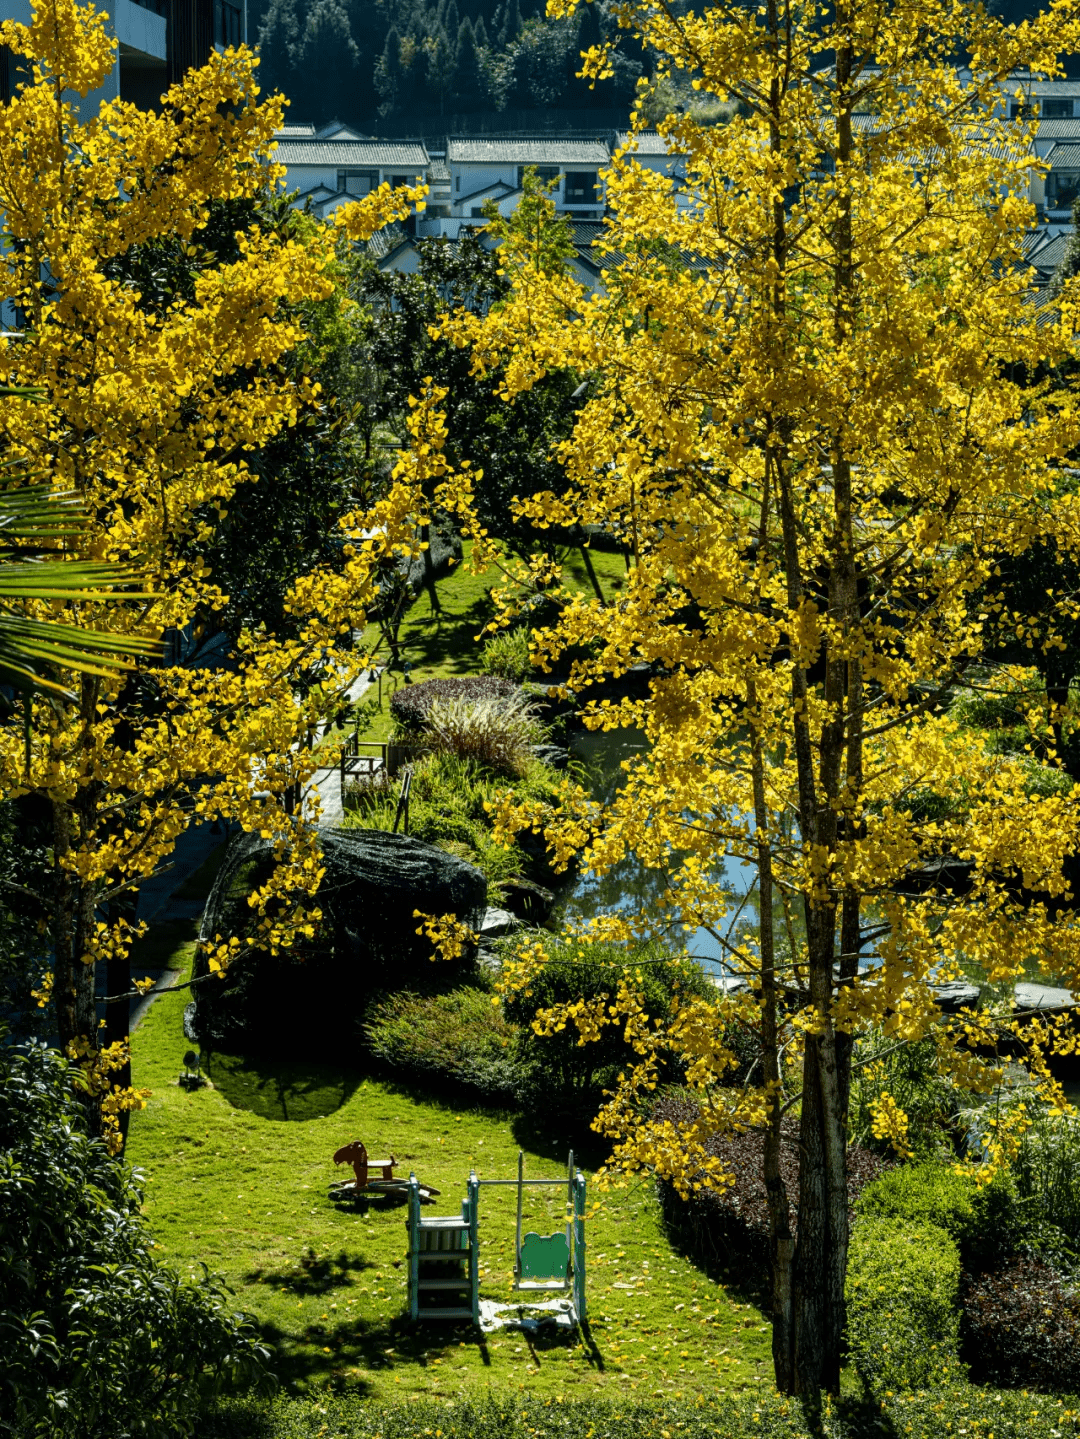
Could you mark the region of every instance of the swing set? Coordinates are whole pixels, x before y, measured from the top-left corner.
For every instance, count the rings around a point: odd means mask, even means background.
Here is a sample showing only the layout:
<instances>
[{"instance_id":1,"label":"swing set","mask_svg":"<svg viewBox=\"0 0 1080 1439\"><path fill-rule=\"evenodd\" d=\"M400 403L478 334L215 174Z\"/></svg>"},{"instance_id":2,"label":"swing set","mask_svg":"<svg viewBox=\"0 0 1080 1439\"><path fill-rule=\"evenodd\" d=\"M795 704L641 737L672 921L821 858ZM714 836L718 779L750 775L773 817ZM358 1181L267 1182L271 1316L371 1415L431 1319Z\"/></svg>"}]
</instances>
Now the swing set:
<instances>
[{"instance_id":1,"label":"swing set","mask_svg":"<svg viewBox=\"0 0 1080 1439\"><path fill-rule=\"evenodd\" d=\"M514 1292L552 1291L570 1295L575 1322L585 1320L585 1177L574 1165L573 1151L569 1155L566 1178L525 1179L523 1152L519 1151L517 1179L480 1180L472 1170L461 1206L461 1216L424 1216L421 1211L421 1187L414 1173L409 1176L408 1250L410 1319L468 1319L480 1323L478 1259L479 1193L481 1186L517 1187ZM534 1231L522 1233L524 1187L566 1185L566 1228L545 1237Z\"/></svg>"}]
</instances>

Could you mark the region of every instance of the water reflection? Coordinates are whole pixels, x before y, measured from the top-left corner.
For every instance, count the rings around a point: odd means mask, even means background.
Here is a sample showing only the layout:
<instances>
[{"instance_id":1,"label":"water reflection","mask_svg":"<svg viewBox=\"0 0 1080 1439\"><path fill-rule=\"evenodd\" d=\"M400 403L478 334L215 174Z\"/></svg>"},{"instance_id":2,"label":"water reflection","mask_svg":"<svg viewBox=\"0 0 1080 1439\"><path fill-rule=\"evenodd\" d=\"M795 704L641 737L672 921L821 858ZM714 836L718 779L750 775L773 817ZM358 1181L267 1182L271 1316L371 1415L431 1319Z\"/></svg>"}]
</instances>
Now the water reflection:
<instances>
[{"instance_id":1,"label":"water reflection","mask_svg":"<svg viewBox=\"0 0 1080 1439\"><path fill-rule=\"evenodd\" d=\"M636 856L629 855L602 877L584 869L567 883L560 896L558 919L572 923L587 921L604 914L620 911L657 913L659 899L667 885L667 873L643 864ZM609 804L626 776L621 762L640 753L647 747L642 731L624 729L610 732L585 732L575 735L571 745L571 752L588 770L590 790L597 799ZM758 918L756 894L751 893L756 877L755 868L736 859L726 858L719 862L713 874L726 885L734 901L730 922L737 929L756 927ZM686 950L710 972L723 972L723 947L709 931L700 928L687 936L676 930L672 937L685 943ZM731 942L735 936L729 931L724 937Z\"/></svg>"}]
</instances>

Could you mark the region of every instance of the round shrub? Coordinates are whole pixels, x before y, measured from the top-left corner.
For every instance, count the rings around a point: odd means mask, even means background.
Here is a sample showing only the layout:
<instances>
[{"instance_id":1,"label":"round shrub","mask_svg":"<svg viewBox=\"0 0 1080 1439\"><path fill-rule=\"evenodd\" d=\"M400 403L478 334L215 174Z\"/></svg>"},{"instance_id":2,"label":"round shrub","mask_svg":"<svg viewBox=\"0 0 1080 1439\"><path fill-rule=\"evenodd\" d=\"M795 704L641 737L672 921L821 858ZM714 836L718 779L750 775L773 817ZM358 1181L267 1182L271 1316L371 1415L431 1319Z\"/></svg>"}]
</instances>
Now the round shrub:
<instances>
[{"instance_id":1,"label":"round shrub","mask_svg":"<svg viewBox=\"0 0 1080 1439\"><path fill-rule=\"evenodd\" d=\"M489 992L466 987L433 996L399 992L376 1006L364 1028L370 1053L388 1069L401 1076L471 1089L489 1101L507 1101L515 1088L516 1070L511 1046L517 1029L506 1021L500 1007L493 1006Z\"/></svg>"},{"instance_id":2,"label":"round shrub","mask_svg":"<svg viewBox=\"0 0 1080 1439\"><path fill-rule=\"evenodd\" d=\"M507 698L516 692L517 687L506 679L491 675L438 678L400 687L395 692L390 701L391 714L396 723L403 729L415 732L425 727L432 705L437 700L448 702L463 700L474 701Z\"/></svg>"},{"instance_id":3,"label":"round shrub","mask_svg":"<svg viewBox=\"0 0 1080 1439\"><path fill-rule=\"evenodd\" d=\"M859 1222L852 1232L846 1283L848 1352L864 1380L876 1390L904 1390L944 1386L961 1378L958 1354L960 1257L956 1244L944 1230L934 1224L870 1217Z\"/></svg>"},{"instance_id":4,"label":"round shrub","mask_svg":"<svg viewBox=\"0 0 1080 1439\"><path fill-rule=\"evenodd\" d=\"M484 674L500 677L519 684L528 677L532 668L529 655L529 632L524 627L500 632L490 637L483 646L480 659L480 668Z\"/></svg>"},{"instance_id":5,"label":"round shrub","mask_svg":"<svg viewBox=\"0 0 1080 1439\"><path fill-rule=\"evenodd\" d=\"M1018 1248L1026 1226L1011 1176L999 1170L990 1183L980 1186L973 1175L962 1173L946 1162L931 1161L899 1165L862 1190L856 1212L861 1216L931 1223L946 1231L958 1245L965 1268L978 1270L996 1265Z\"/></svg>"}]
</instances>

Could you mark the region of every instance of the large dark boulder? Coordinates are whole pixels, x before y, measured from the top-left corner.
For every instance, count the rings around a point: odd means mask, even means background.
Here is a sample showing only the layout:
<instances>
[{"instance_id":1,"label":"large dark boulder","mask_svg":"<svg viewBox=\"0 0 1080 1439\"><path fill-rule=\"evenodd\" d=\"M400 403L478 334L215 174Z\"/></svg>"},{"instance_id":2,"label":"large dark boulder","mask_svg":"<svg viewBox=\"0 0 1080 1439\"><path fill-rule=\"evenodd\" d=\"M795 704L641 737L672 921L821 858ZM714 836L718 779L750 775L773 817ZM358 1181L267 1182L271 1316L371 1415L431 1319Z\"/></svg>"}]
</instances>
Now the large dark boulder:
<instances>
[{"instance_id":1,"label":"large dark boulder","mask_svg":"<svg viewBox=\"0 0 1080 1439\"><path fill-rule=\"evenodd\" d=\"M320 835L326 872L315 901L323 916L313 940L276 958L254 949L233 963L224 977L195 985L187 1025L190 1035L205 1047L237 1052L324 1056L335 1049L339 1058L356 1051L359 1024L371 996L397 989L443 987L474 962L472 954L452 963L432 958L431 942L417 933L416 910L435 915L451 913L478 931L486 908L486 883L482 874L463 860L416 839L379 830L326 830ZM246 896L273 871L272 845L256 836L245 835L232 842L207 903L199 941L244 934L253 922ZM200 947L196 957L195 978L208 974L208 965Z\"/></svg>"}]
</instances>

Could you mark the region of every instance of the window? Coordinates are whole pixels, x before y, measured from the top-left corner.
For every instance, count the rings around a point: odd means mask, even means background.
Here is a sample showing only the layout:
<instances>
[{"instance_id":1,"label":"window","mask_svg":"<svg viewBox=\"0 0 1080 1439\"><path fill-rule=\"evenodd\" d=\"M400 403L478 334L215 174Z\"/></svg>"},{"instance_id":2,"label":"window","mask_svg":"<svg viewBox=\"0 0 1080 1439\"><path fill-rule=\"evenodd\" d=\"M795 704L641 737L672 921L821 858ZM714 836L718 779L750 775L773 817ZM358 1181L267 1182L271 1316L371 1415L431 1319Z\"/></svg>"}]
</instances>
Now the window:
<instances>
[{"instance_id":1,"label":"window","mask_svg":"<svg viewBox=\"0 0 1080 1439\"><path fill-rule=\"evenodd\" d=\"M568 205L594 205L597 201L597 172L567 172L564 193L564 202Z\"/></svg>"},{"instance_id":2,"label":"window","mask_svg":"<svg viewBox=\"0 0 1080 1439\"><path fill-rule=\"evenodd\" d=\"M214 43L225 48L239 46L242 41L242 11L225 0L214 0Z\"/></svg>"},{"instance_id":3,"label":"window","mask_svg":"<svg viewBox=\"0 0 1080 1439\"><path fill-rule=\"evenodd\" d=\"M484 214L483 207L479 207L473 206L470 211L470 217L476 219L484 219Z\"/></svg>"},{"instance_id":4,"label":"window","mask_svg":"<svg viewBox=\"0 0 1080 1439\"><path fill-rule=\"evenodd\" d=\"M339 192L343 191L349 194L362 196L367 194L378 186L378 171L355 169L342 169L337 172L337 188Z\"/></svg>"},{"instance_id":5,"label":"window","mask_svg":"<svg viewBox=\"0 0 1080 1439\"><path fill-rule=\"evenodd\" d=\"M559 167L554 165L537 165L531 166L519 165L517 171L517 188L523 188L526 170L531 168L535 170L538 178L542 183L547 184L558 179L560 172Z\"/></svg>"},{"instance_id":6,"label":"window","mask_svg":"<svg viewBox=\"0 0 1080 1439\"><path fill-rule=\"evenodd\" d=\"M394 174L391 181L392 187L396 188L411 185L412 181L409 176L404 175Z\"/></svg>"},{"instance_id":7,"label":"window","mask_svg":"<svg viewBox=\"0 0 1080 1439\"><path fill-rule=\"evenodd\" d=\"M1051 210L1069 210L1080 193L1080 171L1063 171L1050 173L1046 181L1046 209Z\"/></svg>"},{"instance_id":8,"label":"window","mask_svg":"<svg viewBox=\"0 0 1080 1439\"><path fill-rule=\"evenodd\" d=\"M1010 108L1011 118L1031 118L1037 105L1041 118L1071 118L1073 114L1073 100L1056 97L1036 97L1031 101L1020 102L1012 101Z\"/></svg>"}]
</instances>

